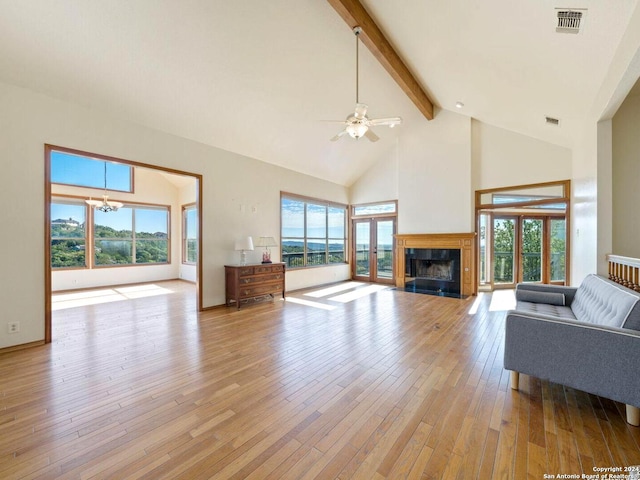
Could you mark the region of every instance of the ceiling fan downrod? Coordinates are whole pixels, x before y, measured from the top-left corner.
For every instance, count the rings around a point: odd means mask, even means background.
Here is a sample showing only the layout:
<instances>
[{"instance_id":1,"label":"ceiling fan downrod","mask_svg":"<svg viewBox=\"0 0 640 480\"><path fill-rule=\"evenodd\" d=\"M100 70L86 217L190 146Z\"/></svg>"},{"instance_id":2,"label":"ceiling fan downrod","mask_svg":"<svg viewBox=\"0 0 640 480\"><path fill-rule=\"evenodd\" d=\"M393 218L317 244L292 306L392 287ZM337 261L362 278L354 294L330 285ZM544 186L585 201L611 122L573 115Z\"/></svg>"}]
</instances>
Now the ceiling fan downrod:
<instances>
[{"instance_id":1,"label":"ceiling fan downrod","mask_svg":"<svg viewBox=\"0 0 640 480\"><path fill-rule=\"evenodd\" d=\"M353 29L353 33L355 34L356 40L356 104L359 103L359 40L358 36L362 33L362 28L359 26L355 26Z\"/></svg>"}]
</instances>

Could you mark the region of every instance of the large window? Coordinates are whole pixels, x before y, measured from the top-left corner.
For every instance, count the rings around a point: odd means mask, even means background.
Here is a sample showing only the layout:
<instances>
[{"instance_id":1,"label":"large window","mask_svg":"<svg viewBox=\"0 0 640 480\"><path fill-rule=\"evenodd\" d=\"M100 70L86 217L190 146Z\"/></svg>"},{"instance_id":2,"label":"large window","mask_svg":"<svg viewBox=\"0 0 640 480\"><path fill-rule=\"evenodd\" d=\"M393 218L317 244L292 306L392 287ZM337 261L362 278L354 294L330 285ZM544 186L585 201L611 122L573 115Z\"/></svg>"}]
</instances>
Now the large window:
<instances>
[{"instance_id":1,"label":"large window","mask_svg":"<svg viewBox=\"0 0 640 480\"><path fill-rule=\"evenodd\" d=\"M169 263L169 208L164 206L130 205L108 213L92 210L81 200L54 199L51 203L51 268L89 268L122 265Z\"/></svg>"},{"instance_id":2,"label":"large window","mask_svg":"<svg viewBox=\"0 0 640 480\"><path fill-rule=\"evenodd\" d=\"M131 166L101 159L56 150L52 150L50 154L51 182L82 187L96 188L126 192L133 192L133 170Z\"/></svg>"},{"instance_id":3,"label":"large window","mask_svg":"<svg viewBox=\"0 0 640 480\"><path fill-rule=\"evenodd\" d=\"M197 240L198 224L198 219L197 210L195 204L183 206L182 217L183 230L182 261L186 264L194 264L197 262L198 244Z\"/></svg>"},{"instance_id":4,"label":"large window","mask_svg":"<svg viewBox=\"0 0 640 480\"><path fill-rule=\"evenodd\" d=\"M134 264L166 263L168 259L168 226L169 212L167 207L146 207L133 206L119 209L115 212L106 213L96 210L94 220L94 244L95 266Z\"/></svg>"},{"instance_id":5,"label":"large window","mask_svg":"<svg viewBox=\"0 0 640 480\"><path fill-rule=\"evenodd\" d=\"M281 198L281 259L291 268L346 263L346 206L319 200L306 198L283 194Z\"/></svg>"},{"instance_id":6,"label":"large window","mask_svg":"<svg viewBox=\"0 0 640 480\"><path fill-rule=\"evenodd\" d=\"M70 202L60 201L51 203L51 266L54 268L81 268L86 267L86 216L87 210L85 206L80 204Z\"/></svg>"}]
</instances>

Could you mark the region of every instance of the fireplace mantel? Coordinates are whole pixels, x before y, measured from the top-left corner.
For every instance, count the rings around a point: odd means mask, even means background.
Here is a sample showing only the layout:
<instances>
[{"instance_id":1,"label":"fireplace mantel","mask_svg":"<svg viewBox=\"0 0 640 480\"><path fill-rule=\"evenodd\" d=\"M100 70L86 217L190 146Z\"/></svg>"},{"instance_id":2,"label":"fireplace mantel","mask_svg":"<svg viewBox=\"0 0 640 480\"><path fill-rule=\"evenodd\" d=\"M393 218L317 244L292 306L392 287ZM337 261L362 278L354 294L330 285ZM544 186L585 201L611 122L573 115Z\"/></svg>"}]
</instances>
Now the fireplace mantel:
<instances>
[{"instance_id":1,"label":"fireplace mantel","mask_svg":"<svg viewBox=\"0 0 640 480\"><path fill-rule=\"evenodd\" d=\"M475 233L445 233L441 234L395 234L396 243L395 266L395 282L397 287L401 288L405 288L405 248L451 249L460 249L461 261L461 294L465 296L473 295L477 294L476 285L475 262L476 255L475 252Z\"/></svg>"}]
</instances>

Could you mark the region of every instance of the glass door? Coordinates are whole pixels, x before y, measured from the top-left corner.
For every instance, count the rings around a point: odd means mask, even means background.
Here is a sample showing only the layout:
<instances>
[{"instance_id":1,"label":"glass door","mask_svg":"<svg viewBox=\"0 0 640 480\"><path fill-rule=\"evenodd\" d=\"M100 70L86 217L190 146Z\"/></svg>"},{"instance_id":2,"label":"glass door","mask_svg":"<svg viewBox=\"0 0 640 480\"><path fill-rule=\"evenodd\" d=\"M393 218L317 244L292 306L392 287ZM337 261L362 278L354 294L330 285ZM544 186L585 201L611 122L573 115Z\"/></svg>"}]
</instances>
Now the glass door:
<instances>
[{"instance_id":1,"label":"glass door","mask_svg":"<svg viewBox=\"0 0 640 480\"><path fill-rule=\"evenodd\" d=\"M516 281L515 271L514 273L516 242L515 236L516 228L516 218L508 217L493 217L492 241L493 253L492 257L493 263L493 286L503 288L514 288Z\"/></svg>"},{"instance_id":2,"label":"glass door","mask_svg":"<svg viewBox=\"0 0 640 480\"><path fill-rule=\"evenodd\" d=\"M380 217L378 218L358 219L353 221L355 262L354 269L354 279L371 282L382 283L395 283L393 270L394 262L393 256L394 252L395 217Z\"/></svg>"},{"instance_id":3,"label":"glass door","mask_svg":"<svg viewBox=\"0 0 640 480\"><path fill-rule=\"evenodd\" d=\"M550 253L550 283L554 283L565 284L566 278L566 219L563 217L559 218L550 218L550 243L549 247Z\"/></svg>"},{"instance_id":4,"label":"glass door","mask_svg":"<svg viewBox=\"0 0 640 480\"><path fill-rule=\"evenodd\" d=\"M375 277L373 281L378 282L394 282L393 269L393 244L395 229L395 220L388 220L378 219L374 221L376 232L376 246L374 253L376 260L376 268Z\"/></svg>"},{"instance_id":5,"label":"glass door","mask_svg":"<svg viewBox=\"0 0 640 480\"><path fill-rule=\"evenodd\" d=\"M489 284L486 277L482 276L482 261L488 263L491 259L491 269L486 272L491 275L491 285L495 288L514 288L516 283L545 283L566 284L566 218L560 215L520 216L497 216L485 215L480 217L480 250L479 254L481 270L478 282ZM492 229L485 228L492 224ZM491 251L483 250L483 246Z\"/></svg>"},{"instance_id":6,"label":"glass door","mask_svg":"<svg viewBox=\"0 0 640 480\"><path fill-rule=\"evenodd\" d=\"M522 217L521 222L519 243L520 245L520 260L521 258L519 281L524 282L536 283L542 282L543 278L543 219Z\"/></svg>"},{"instance_id":7,"label":"glass door","mask_svg":"<svg viewBox=\"0 0 640 480\"><path fill-rule=\"evenodd\" d=\"M355 268L354 277L368 280L371 275L371 230L370 221L366 220L358 220L354 222L354 240L355 246L354 250L355 256Z\"/></svg>"}]
</instances>

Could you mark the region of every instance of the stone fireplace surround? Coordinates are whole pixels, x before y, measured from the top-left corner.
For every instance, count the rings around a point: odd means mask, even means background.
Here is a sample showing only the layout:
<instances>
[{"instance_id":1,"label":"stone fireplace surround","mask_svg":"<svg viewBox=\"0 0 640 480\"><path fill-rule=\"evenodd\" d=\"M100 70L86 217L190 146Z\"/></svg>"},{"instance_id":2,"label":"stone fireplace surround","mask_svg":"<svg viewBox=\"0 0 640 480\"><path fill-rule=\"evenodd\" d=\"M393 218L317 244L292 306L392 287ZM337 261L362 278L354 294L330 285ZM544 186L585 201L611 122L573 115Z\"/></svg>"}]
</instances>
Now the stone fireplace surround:
<instances>
[{"instance_id":1,"label":"stone fireplace surround","mask_svg":"<svg viewBox=\"0 0 640 480\"><path fill-rule=\"evenodd\" d=\"M477 294L476 281L475 264L476 250L475 233L446 233L442 234L395 234L396 243L395 260L395 285L400 288L405 288L405 249L460 249L461 274L461 295L466 296Z\"/></svg>"}]
</instances>

